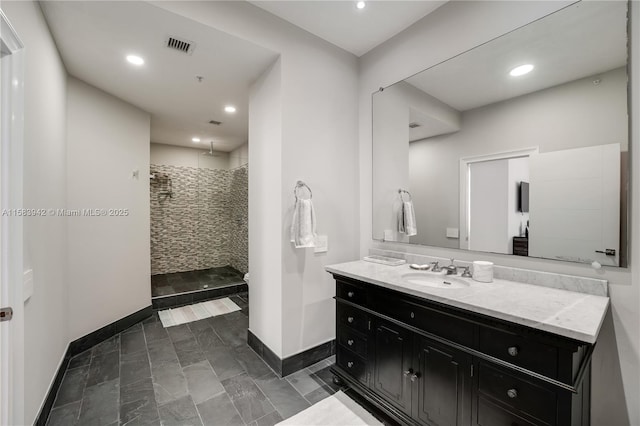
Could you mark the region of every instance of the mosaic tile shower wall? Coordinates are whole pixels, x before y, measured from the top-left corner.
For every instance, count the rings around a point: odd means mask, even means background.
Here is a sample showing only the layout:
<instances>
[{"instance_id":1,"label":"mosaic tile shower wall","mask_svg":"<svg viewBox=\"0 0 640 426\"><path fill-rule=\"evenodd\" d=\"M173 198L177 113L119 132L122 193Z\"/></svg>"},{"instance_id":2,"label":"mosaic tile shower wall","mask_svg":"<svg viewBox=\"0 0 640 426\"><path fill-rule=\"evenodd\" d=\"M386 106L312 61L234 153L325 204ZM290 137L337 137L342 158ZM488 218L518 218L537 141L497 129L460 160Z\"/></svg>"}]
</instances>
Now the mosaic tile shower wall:
<instances>
[{"instance_id":1,"label":"mosaic tile shower wall","mask_svg":"<svg viewBox=\"0 0 640 426\"><path fill-rule=\"evenodd\" d=\"M230 260L230 265L236 269L244 273L248 272L248 166L244 165L230 171L230 222L231 224L229 236Z\"/></svg>"},{"instance_id":2,"label":"mosaic tile shower wall","mask_svg":"<svg viewBox=\"0 0 640 426\"><path fill-rule=\"evenodd\" d=\"M236 195L232 195L231 186L234 171L225 170L162 165L151 165L151 174L156 173L157 179L151 179L150 187L151 231L151 275L197 270L230 265L232 259L246 259L248 253L240 254L241 247L247 249L248 233L241 234L238 229L246 229L247 214L235 212ZM240 178L234 190L246 196L247 188L239 188ZM235 225L243 216L246 223ZM235 261L237 265L243 265L241 261ZM236 266L242 273L246 271Z\"/></svg>"},{"instance_id":3,"label":"mosaic tile shower wall","mask_svg":"<svg viewBox=\"0 0 640 426\"><path fill-rule=\"evenodd\" d=\"M195 209L198 213L198 221L193 243L196 248L198 261L196 270L229 265L229 231L230 227L229 184L229 170L199 168L197 172L198 180L198 201Z\"/></svg>"}]
</instances>

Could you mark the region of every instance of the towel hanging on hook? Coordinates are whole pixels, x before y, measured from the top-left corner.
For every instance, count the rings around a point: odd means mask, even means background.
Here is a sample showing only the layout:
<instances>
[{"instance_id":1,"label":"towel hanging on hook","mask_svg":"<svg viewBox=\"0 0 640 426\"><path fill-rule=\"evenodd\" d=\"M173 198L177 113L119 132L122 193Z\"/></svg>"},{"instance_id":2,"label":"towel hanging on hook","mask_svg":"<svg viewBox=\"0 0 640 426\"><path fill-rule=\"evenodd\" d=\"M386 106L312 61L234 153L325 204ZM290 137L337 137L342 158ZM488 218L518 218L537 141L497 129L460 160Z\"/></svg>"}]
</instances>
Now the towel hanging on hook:
<instances>
[{"instance_id":1,"label":"towel hanging on hook","mask_svg":"<svg viewBox=\"0 0 640 426\"><path fill-rule=\"evenodd\" d=\"M417 229L415 213L411 195L409 191L400 189L398 191L401 200L401 204L398 213L398 232L411 236L417 235ZM403 199L404 194L408 195L408 200Z\"/></svg>"},{"instance_id":2,"label":"towel hanging on hook","mask_svg":"<svg viewBox=\"0 0 640 426\"><path fill-rule=\"evenodd\" d=\"M315 247L316 229L315 214L312 202L312 192L308 185L299 180L294 188L295 203L293 211L291 230L291 240L294 244L296 248L311 247ZM302 188L306 188L309 192L309 198L303 198L299 197L298 192Z\"/></svg>"}]
</instances>

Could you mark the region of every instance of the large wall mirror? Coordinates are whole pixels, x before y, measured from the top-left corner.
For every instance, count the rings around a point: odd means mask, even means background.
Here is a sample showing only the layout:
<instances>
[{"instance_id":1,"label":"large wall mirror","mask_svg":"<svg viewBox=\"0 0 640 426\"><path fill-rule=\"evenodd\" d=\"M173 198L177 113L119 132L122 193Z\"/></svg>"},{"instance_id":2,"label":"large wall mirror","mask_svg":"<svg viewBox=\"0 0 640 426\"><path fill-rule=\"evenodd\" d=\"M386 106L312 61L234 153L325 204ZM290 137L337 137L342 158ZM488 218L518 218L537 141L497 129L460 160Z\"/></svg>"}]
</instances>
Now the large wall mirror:
<instances>
[{"instance_id":1,"label":"large wall mirror","mask_svg":"<svg viewBox=\"0 0 640 426\"><path fill-rule=\"evenodd\" d=\"M627 104L628 88L627 65L627 3L621 1L579 2L374 93L373 100L373 239L587 263L596 261L603 265L626 266L627 240L627 192L629 133Z\"/></svg>"}]
</instances>

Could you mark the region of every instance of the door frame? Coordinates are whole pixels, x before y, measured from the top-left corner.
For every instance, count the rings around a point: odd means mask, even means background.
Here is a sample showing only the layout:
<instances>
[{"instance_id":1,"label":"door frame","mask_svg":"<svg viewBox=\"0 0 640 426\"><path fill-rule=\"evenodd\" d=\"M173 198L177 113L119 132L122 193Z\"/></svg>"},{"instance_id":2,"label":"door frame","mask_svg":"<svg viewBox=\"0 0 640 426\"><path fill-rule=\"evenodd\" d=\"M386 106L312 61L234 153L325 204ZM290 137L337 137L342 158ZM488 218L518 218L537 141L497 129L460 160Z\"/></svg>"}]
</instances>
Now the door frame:
<instances>
[{"instance_id":1,"label":"door frame","mask_svg":"<svg viewBox=\"0 0 640 426\"><path fill-rule=\"evenodd\" d=\"M2 94L0 108L0 207L2 214L0 214L0 303L2 307L10 306L13 310L13 319L0 324L0 424L24 424L24 305L22 284L23 280L23 218L11 210L22 208L23 177L24 85L24 46L5 14L0 9L0 42L3 54L0 64L0 82Z\"/></svg>"},{"instance_id":2,"label":"door frame","mask_svg":"<svg viewBox=\"0 0 640 426\"><path fill-rule=\"evenodd\" d=\"M469 236L470 220L469 214L470 200L470 166L474 163L515 158L528 157L539 153L539 147L530 147L521 149L461 158L459 162L459 221L460 225L459 240L459 249L469 250L469 246L470 240Z\"/></svg>"}]
</instances>

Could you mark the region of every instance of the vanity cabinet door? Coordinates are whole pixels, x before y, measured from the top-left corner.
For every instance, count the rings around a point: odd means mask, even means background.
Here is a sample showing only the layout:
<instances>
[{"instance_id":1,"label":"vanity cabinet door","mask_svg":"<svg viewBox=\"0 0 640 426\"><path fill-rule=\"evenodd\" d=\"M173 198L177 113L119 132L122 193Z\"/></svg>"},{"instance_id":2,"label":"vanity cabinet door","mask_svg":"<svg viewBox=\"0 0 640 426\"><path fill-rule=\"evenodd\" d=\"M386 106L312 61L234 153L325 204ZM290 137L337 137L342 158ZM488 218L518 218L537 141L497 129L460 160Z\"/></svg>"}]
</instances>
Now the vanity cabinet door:
<instances>
[{"instance_id":1,"label":"vanity cabinet door","mask_svg":"<svg viewBox=\"0 0 640 426\"><path fill-rule=\"evenodd\" d=\"M373 345L371 346L370 359L373 375L372 385L374 391L401 410L410 415L411 411L411 377L414 372L412 365L412 333L401 327L381 319L375 319L373 323L372 334Z\"/></svg>"},{"instance_id":2,"label":"vanity cabinet door","mask_svg":"<svg viewBox=\"0 0 640 426\"><path fill-rule=\"evenodd\" d=\"M419 420L421 424L432 426L454 426L471 425L471 371L472 359L470 355L420 336L416 336L414 357L415 373L418 377L413 380L413 417Z\"/></svg>"}]
</instances>

